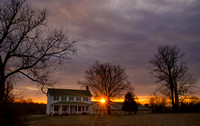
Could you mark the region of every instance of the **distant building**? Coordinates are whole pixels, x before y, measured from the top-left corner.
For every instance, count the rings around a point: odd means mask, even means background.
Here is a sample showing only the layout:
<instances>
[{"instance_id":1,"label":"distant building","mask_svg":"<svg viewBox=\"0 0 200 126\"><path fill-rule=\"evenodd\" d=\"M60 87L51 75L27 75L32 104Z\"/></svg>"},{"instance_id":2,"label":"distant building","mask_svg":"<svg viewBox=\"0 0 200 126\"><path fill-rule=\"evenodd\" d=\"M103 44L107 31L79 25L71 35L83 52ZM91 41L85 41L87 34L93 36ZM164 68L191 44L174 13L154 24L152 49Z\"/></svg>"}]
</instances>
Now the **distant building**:
<instances>
[{"instance_id":1,"label":"distant building","mask_svg":"<svg viewBox=\"0 0 200 126\"><path fill-rule=\"evenodd\" d=\"M126 112L122 110L123 102L111 102L110 104L111 114L126 114ZM97 102L92 102L93 110L92 114L100 114L102 112L102 108L104 112L105 111L105 107L101 107L100 109L96 106L99 106L99 103ZM152 112L151 108L146 107L141 105L138 105L138 112L136 112L140 114L145 113L152 113Z\"/></svg>"},{"instance_id":2,"label":"distant building","mask_svg":"<svg viewBox=\"0 0 200 126\"><path fill-rule=\"evenodd\" d=\"M111 109L111 113L114 114L126 114L126 112L122 110L123 102L114 102L110 105L112 106ZM138 109L137 113L141 114L144 113L152 113L152 112L151 108L148 108L142 105L138 104L137 107L138 105Z\"/></svg>"},{"instance_id":3,"label":"distant building","mask_svg":"<svg viewBox=\"0 0 200 126\"><path fill-rule=\"evenodd\" d=\"M90 108L91 104L91 98L92 96L89 90L88 91L88 87L86 87L86 90L81 90L63 89L48 89L47 96L47 103L46 114L50 115L51 114L56 114L60 115L65 114L79 114L88 113L88 114L92 112L92 109Z\"/></svg>"}]
</instances>

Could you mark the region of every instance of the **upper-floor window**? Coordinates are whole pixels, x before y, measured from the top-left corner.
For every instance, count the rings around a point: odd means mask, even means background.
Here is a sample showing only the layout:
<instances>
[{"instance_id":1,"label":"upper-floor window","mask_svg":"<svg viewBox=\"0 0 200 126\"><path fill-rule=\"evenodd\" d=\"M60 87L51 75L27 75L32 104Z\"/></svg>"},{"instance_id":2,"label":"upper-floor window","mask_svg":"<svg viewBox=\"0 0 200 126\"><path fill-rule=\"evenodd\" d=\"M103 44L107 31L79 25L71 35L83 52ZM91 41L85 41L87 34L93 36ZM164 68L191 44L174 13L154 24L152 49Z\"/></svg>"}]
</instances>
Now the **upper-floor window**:
<instances>
[{"instance_id":1,"label":"upper-floor window","mask_svg":"<svg viewBox=\"0 0 200 126\"><path fill-rule=\"evenodd\" d=\"M77 102L81 101L81 97L79 96L77 96L76 99L76 101L79 101Z\"/></svg>"},{"instance_id":2,"label":"upper-floor window","mask_svg":"<svg viewBox=\"0 0 200 126\"><path fill-rule=\"evenodd\" d=\"M69 101L74 101L74 97L73 96L69 96Z\"/></svg>"},{"instance_id":3,"label":"upper-floor window","mask_svg":"<svg viewBox=\"0 0 200 126\"><path fill-rule=\"evenodd\" d=\"M88 103L88 97L83 97L83 101L87 101Z\"/></svg>"},{"instance_id":4,"label":"upper-floor window","mask_svg":"<svg viewBox=\"0 0 200 126\"><path fill-rule=\"evenodd\" d=\"M66 96L62 96L61 100L62 98L62 101L66 101Z\"/></svg>"},{"instance_id":5,"label":"upper-floor window","mask_svg":"<svg viewBox=\"0 0 200 126\"><path fill-rule=\"evenodd\" d=\"M54 96L54 101L58 101L59 100L59 96Z\"/></svg>"}]
</instances>

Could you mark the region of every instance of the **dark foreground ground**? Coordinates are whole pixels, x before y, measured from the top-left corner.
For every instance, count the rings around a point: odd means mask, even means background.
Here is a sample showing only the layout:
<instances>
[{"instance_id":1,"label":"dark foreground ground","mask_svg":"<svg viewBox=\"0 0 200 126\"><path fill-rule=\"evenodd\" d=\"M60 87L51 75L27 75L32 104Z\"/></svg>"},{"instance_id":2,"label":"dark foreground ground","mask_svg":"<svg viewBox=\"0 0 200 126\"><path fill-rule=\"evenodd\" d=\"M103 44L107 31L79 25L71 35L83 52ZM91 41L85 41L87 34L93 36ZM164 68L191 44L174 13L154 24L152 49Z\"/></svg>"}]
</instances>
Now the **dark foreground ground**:
<instances>
[{"instance_id":1,"label":"dark foreground ground","mask_svg":"<svg viewBox=\"0 0 200 126\"><path fill-rule=\"evenodd\" d=\"M85 126L200 126L200 113L184 113L180 114L148 114L128 115L108 115L110 116L104 115L103 119L100 115L80 115L60 116L51 117L45 116L34 116L29 119L30 120L25 123L31 126L74 126L78 125Z\"/></svg>"}]
</instances>

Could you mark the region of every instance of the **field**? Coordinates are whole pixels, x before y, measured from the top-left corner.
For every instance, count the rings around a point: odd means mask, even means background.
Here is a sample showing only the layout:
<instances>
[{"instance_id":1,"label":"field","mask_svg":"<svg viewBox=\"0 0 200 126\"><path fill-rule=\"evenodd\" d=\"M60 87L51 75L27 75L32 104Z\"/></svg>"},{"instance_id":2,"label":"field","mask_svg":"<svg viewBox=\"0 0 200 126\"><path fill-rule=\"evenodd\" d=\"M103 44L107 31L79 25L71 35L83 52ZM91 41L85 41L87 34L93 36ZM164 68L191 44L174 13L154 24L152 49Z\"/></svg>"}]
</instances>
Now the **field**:
<instances>
[{"instance_id":1,"label":"field","mask_svg":"<svg viewBox=\"0 0 200 126\"><path fill-rule=\"evenodd\" d=\"M148 114L128 115L112 115L106 116L106 114L103 118L99 115L77 115L63 116L47 117L49 116L32 117L27 123L28 125L33 126L74 126L78 125L85 126L199 126L200 124L200 113L188 113L183 114Z\"/></svg>"}]
</instances>

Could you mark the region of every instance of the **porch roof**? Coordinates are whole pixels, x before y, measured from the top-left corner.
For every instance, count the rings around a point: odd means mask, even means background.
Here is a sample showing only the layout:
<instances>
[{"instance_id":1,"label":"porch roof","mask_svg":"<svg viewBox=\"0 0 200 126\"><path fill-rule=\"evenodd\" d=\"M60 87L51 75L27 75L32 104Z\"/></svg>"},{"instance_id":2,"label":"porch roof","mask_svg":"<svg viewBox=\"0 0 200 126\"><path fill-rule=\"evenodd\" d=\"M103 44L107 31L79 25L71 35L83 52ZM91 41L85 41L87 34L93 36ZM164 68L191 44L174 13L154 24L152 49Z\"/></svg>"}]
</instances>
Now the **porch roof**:
<instances>
[{"instance_id":1,"label":"porch roof","mask_svg":"<svg viewBox=\"0 0 200 126\"><path fill-rule=\"evenodd\" d=\"M92 104L80 102L72 102L64 101L60 101L52 104L53 105L83 105L84 106L85 105L90 106Z\"/></svg>"}]
</instances>

